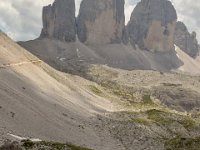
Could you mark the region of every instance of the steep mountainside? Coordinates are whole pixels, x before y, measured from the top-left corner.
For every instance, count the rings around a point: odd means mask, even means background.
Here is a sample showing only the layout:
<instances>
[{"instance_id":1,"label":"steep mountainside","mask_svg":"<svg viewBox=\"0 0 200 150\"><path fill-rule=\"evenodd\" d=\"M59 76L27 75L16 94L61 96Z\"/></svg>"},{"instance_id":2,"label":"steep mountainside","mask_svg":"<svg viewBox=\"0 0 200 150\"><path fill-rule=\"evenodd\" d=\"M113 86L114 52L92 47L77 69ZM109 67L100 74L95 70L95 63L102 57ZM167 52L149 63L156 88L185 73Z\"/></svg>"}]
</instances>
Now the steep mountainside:
<instances>
[{"instance_id":1,"label":"steep mountainside","mask_svg":"<svg viewBox=\"0 0 200 150\"><path fill-rule=\"evenodd\" d=\"M15 43L4 33L0 32L0 150L12 150L13 146L19 148L15 150L35 150L39 149L66 150L90 150L198 150L200 146L200 66L199 48L195 33L190 34L182 23L177 22L176 11L169 0L141 0L133 11L130 21L126 27L124 23L124 0L82 0L79 15L75 18L75 0L55 0L54 4L44 7L43 12L43 29L39 38L31 41Z\"/></svg>"},{"instance_id":2,"label":"steep mountainside","mask_svg":"<svg viewBox=\"0 0 200 150\"><path fill-rule=\"evenodd\" d=\"M162 53L162 52L155 53L147 51L143 51L139 49L133 49L131 45L116 44L96 45L87 45L87 46L82 43L78 41L72 43L68 43L55 40L47 39L36 39L36 40L25 42L19 42L20 45L27 49L38 57L46 62L50 65L60 70L66 72L75 73L80 73L81 69L87 68L88 64L106 64L112 67L130 70L136 69L153 70L168 71L175 68L179 68L183 64L181 60L177 56L175 51L171 51Z\"/></svg>"},{"instance_id":3,"label":"steep mountainside","mask_svg":"<svg viewBox=\"0 0 200 150\"><path fill-rule=\"evenodd\" d=\"M40 147L55 147L63 150L66 146L74 150L72 144L63 145L51 143L51 141L72 143L96 150L108 150L112 149L119 150L131 150L136 148L139 150L145 149L150 150L174 150L174 148L194 149L198 149L200 145L199 141L200 121L199 109L200 105L200 95L199 91L200 85L200 77L187 75L182 73L170 73L150 71L129 71L114 69L102 65L88 66L83 75L91 81L89 81L80 77L62 73L53 69L18 45L1 32L0 37L0 114L0 145L7 139L13 140L30 139L36 141L40 140L45 141L50 141L50 143L43 142L34 144L29 142L22 146L29 150Z\"/></svg>"},{"instance_id":4,"label":"steep mountainside","mask_svg":"<svg viewBox=\"0 0 200 150\"><path fill-rule=\"evenodd\" d=\"M57 36L42 36L36 40L24 42L19 42L19 44L52 66L62 71L76 73L80 74L80 69L85 69L90 64L106 64L112 67L131 70L136 69L153 70L168 71L179 68L184 63L177 57L174 46L174 31L177 18L175 10L170 1L164 0L153 0L151 1L143 0L138 4L134 10L130 21L127 27L125 27L124 20L124 0L83 0L80 7L79 15L78 15L75 29L78 33L72 36L77 36L76 40L63 40L62 30L64 26L67 33L71 33L71 29L74 31L73 25L74 13L71 15L71 8L70 11L66 8L58 13L55 11L51 11L53 18L43 17L44 26L42 32L53 28L51 27L51 23L44 23L47 22L53 22L60 31L54 30L56 34L61 35L62 38L57 38ZM52 10L62 10L59 5L69 3L67 0L58 0L51 6L46 7ZM67 23L71 22L72 27L61 23L59 18L70 18L72 19L66 19ZM70 7L74 7L74 2L70 1ZM67 34L66 35L65 39L73 39ZM43 11L43 16L49 16L45 11ZM47 10L45 6L43 10Z\"/></svg>"},{"instance_id":5,"label":"steep mountainside","mask_svg":"<svg viewBox=\"0 0 200 150\"><path fill-rule=\"evenodd\" d=\"M96 114L102 113L111 110L112 104L108 101L93 94L88 87L95 84L78 77L64 74L57 71L45 64L9 39L9 38L1 32L0 37L0 96L0 146L6 138L15 140L19 139L12 135L16 135L22 137L29 137L38 138L43 140L65 142L67 141L74 144L83 145L96 149L100 149L104 145L109 145L104 147L107 149L115 148L115 140L110 140L107 132L103 133L101 138L99 130L95 130Z\"/></svg>"}]
</instances>

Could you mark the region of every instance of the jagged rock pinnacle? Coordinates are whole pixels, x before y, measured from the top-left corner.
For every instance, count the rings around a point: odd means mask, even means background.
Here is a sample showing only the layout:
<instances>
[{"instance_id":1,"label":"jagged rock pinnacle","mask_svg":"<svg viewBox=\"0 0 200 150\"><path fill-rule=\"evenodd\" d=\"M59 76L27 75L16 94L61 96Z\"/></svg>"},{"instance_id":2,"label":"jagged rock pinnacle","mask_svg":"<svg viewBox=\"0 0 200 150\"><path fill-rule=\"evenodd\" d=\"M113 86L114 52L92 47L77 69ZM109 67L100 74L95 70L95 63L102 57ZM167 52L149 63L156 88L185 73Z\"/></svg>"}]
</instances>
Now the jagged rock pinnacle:
<instances>
[{"instance_id":1,"label":"jagged rock pinnacle","mask_svg":"<svg viewBox=\"0 0 200 150\"><path fill-rule=\"evenodd\" d=\"M175 9L170 1L166 0L142 0L142 1L138 3L133 12L131 16L131 18L127 26L127 31L130 42L133 46L138 45L141 49L145 49L153 51L168 51L174 49L174 35L177 18L176 10Z\"/></svg>"},{"instance_id":2,"label":"jagged rock pinnacle","mask_svg":"<svg viewBox=\"0 0 200 150\"><path fill-rule=\"evenodd\" d=\"M196 38L196 32L192 32L191 35L188 31L187 28L183 22L177 22L176 25L175 40L175 44L185 52L189 55L194 58L198 56L199 54L200 46L199 48L198 42Z\"/></svg>"},{"instance_id":3,"label":"jagged rock pinnacle","mask_svg":"<svg viewBox=\"0 0 200 150\"><path fill-rule=\"evenodd\" d=\"M75 0L54 0L56 1L52 4L54 5L45 6L43 9L43 28L40 37L44 38L44 37L57 39L63 41L71 42L76 40L76 32L75 13Z\"/></svg>"},{"instance_id":4,"label":"jagged rock pinnacle","mask_svg":"<svg viewBox=\"0 0 200 150\"><path fill-rule=\"evenodd\" d=\"M95 44L117 43L119 43L122 41L122 34L124 27L125 22L124 7L124 0L83 0L80 7L79 15L77 21L78 28L77 30L78 36L80 41L84 43Z\"/></svg>"}]
</instances>

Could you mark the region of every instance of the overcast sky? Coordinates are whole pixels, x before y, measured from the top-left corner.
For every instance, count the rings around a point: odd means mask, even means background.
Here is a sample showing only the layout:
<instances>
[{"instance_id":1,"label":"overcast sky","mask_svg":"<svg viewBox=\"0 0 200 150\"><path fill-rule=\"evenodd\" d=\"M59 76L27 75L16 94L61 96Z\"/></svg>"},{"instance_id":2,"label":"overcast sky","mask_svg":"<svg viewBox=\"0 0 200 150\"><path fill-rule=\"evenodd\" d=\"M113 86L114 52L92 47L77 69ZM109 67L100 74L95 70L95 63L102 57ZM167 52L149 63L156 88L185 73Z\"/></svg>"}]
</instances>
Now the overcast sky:
<instances>
[{"instance_id":1,"label":"overcast sky","mask_svg":"<svg viewBox=\"0 0 200 150\"><path fill-rule=\"evenodd\" d=\"M15 40L19 41L20 40L30 40L35 38L39 36L42 26L42 7L45 5L51 4L54 0L0 0L0 29L5 32L11 37ZM196 31L198 36L199 42L200 40L200 26L199 28L200 20L200 2L199 0L195 1L189 0L171 0L175 7L177 11L179 20L183 21L187 26L190 32L192 31ZM126 0L125 8L126 22L127 22L130 17L132 11L139 0ZM77 8L75 9L79 10L80 0L76 0L76 4Z\"/></svg>"}]
</instances>

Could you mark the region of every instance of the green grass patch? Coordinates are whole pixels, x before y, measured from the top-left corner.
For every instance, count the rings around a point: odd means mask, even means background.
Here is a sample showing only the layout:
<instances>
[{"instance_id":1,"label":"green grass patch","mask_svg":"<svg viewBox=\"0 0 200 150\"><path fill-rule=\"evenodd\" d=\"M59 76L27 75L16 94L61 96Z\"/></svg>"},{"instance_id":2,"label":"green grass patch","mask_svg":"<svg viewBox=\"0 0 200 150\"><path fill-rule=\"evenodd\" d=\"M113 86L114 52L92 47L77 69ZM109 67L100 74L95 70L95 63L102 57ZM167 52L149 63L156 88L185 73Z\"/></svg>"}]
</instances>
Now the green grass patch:
<instances>
[{"instance_id":1,"label":"green grass patch","mask_svg":"<svg viewBox=\"0 0 200 150\"><path fill-rule=\"evenodd\" d=\"M135 123L147 126L150 125L150 121L148 119L144 118L132 118L131 121Z\"/></svg>"},{"instance_id":2,"label":"green grass patch","mask_svg":"<svg viewBox=\"0 0 200 150\"><path fill-rule=\"evenodd\" d=\"M178 122L183 125L185 129L193 129L197 127L197 123L191 118L189 116L187 117L180 118L182 119L179 121Z\"/></svg>"},{"instance_id":3,"label":"green grass patch","mask_svg":"<svg viewBox=\"0 0 200 150\"><path fill-rule=\"evenodd\" d=\"M151 109L153 110L149 110L146 112L148 116L148 119L153 121L154 122L158 124L164 125L168 125L174 122L174 121L170 116L171 114L167 112L161 111L162 110Z\"/></svg>"},{"instance_id":4,"label":"green grass patch","mask_svg":"<svg viewBox=\"0 0 200 150\"><path fill-rule=\"evenodd\" d=\"M100 89L93 85L89 85L90 90L94 93L98 95L102 94L103 93Z\"/></svg>"},{"instance_id":5,"label":"green grass patch","mask_svg":"<svg viewBox=\"0 0 200 150\"><path fill-rule=\"evenodd\" d=\"M175 122L176 122L182 125L185 129L189 130L198 128L198 125L196 121L190 117L188 116L184 116L176 114L174 114L170 112L159 110L153 109L146 112L147 116L148 114L148 119L153 121L153 122L161 125L165 125L166 126L171 124Z\"/></svg>"},{"instance_id":6,"label":"green grass patch","mask_svg":"<svg viewBox=\"0 0 200 150\"><path fill-rule=\"evenodd\" d=\"M82 147L69 144L68 145L70 149L71 147L71 150L90 150L92 149L84 148Z\"/></svg>"},{"instance_id":7,"label":"green grass patch","mask_svg":"<svg viewBox=\"0 0 200 150\"><path fill-rule=\"evenodd\" d=\"M25 140L23 141L22 142L22 147L26 149L26 150L30 150L34 149L43 150L47 149L50 150L67 150L65 149L74 150L92 150L90 149L78 146L71 144L65 144L54 142L48 142L44 141L40 142L33 142L29 140Z\"/></svg>"},{"instance_id":8,"label":"green grass patch","mask_svg":"<svg viewBox=\"0 0 200 150\"><path fill-rule=\"evenodd\" d=\"M120 87L120 85L119 85L115 82L114 81L110 81L106 80L107 81L101 81L100 84L101 86L107 89L118 90L122 89Z\"/></svg>"},{"instance_id":9,"label":"green grass patch","mask_svg":"<svg viewBox=\"0 0 200 150\"><path fill-rule=\"evenodd\" d=\"M29 140L23 140L22 143L23 143L22 146L23 147L28 150L28 149L32 149L35 145L35 143Z\"/></svg>"},{"instance_id":10,"label":"green grass patch","mask_svg":"<svg viewBox=\"0 0 200 150\"><path fill-rule=\"evenodd\" d=\"M172 139L170 139L165 142L165 146L166 150L199 150L200 148L200 137L194 138L187 138L179 137L179 136Z\"/></svg>"},{"instance_id":11,"label":"green grass patch","mask_svg":"<svg viewBox=\"0 0 200 150\"><path fill-rule=\"evenodd\" d=\"M142 98L143 104L152 105L154 104L153 100L152 100L150 95L144 95Z\"/></svg>"},{"instance_id":12,"label":"green grass patch","mask_svg":"<svg viewBox=\"0 0 200 150\"><path fill-rule=\"evenodd\" d=\"M112 93L117 96L121 98L126 100L133 101L135 98L133 94L128 92L129 91L119 90L113 90Z\"/></svg>"},{"instance_id":13,"label":"green grass patch","mask_svg":"<svg viewBox=\"0 0 200 150\"><path fill-rule=\"evenodd\" d=\"M113 94L121 98L121 99L130 100L134 100L135 98L134 93L133 95L132 89L128 87L122 86L113 81L105 81L101 83L102 87L103 87L107 90L111 92Z\"/></svg>"}]
</instances>

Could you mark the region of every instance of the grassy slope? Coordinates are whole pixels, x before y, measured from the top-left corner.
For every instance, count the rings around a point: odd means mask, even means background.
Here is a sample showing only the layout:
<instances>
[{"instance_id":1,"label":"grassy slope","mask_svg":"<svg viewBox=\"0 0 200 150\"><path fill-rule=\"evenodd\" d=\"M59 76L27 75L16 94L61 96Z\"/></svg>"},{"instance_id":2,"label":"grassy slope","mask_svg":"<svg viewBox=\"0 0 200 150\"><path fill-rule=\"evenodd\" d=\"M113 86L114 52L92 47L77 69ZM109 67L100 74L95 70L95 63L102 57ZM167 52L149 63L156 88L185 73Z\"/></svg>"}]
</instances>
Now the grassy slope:
<instances>
[{"instance_id":1,"label":"grassy slope","mask_svg":"<svg viewBox=\"0 0 200 150\"><path fill-rule=\"evenodd\" d=\"M175 110L161 103L159 99L152 94L152 88L149 88L149 85L154 84L154 85L158 84L160 86L160 83L151 83L148 80L146 85L144 82L138 83L137 86L133 84L127 84L126 80L131 82L130 78L124 79L119 79L120 73L114 69L109 69L108 67L96 66L92 66L88 74L92 80L98 83L99 85L94 87L92 86L89 87L92 92L100 96L106 97L113 100L114 103L118 103L121 107L122 114L120 115L122 119L128 116L128 121L131 121L133 124L137 124L151 128L155 126L164 128L169 134L169 136L165 135L160 139L156 139L163 142L165 147L170 150L175 149L180 150L178 149L185 148L189 150L192 149L196 150L200 147L198 137L200 129L200 115L193 116L191 111L185 112ZM185 83L189 78L194 78L186 75L172 74L175 77L170 77L175 79L179 78L183 80L183 82L179 80L177 84L177 81L167 80L166 83L161 83L163 85L161 87L165 87L169 88L173 91L174 88L182 86L181 82L184 84L183 91L189 87L195 91L198 91L197 87L200 85L194 85L192 88L193 81L189 82ZM139 77L133 76L136 78L142 78L146 75L141 73L142 71L138 73ZM137 70L136 72L126 72L128 77L133 74L137 74ZM150 74L153 76L159 74L155 72ZM164 73L160 75L164 78L168 78L163 75ZM178 130L178 128L182 128L184 130ZM169 73L165 76L171 76ZM195 80L199 78L196 75ZM119 80L125 81L124 83ZM154 82L153 78L151 82ZM194 132L198 132L195 135ZM163 79L159 82L162 82ZM156 91L159 92L159 89ZM126 119L123 120L127 121ZM176 101L176 99L173 100Z\"/></svg>"}]
</instances>

